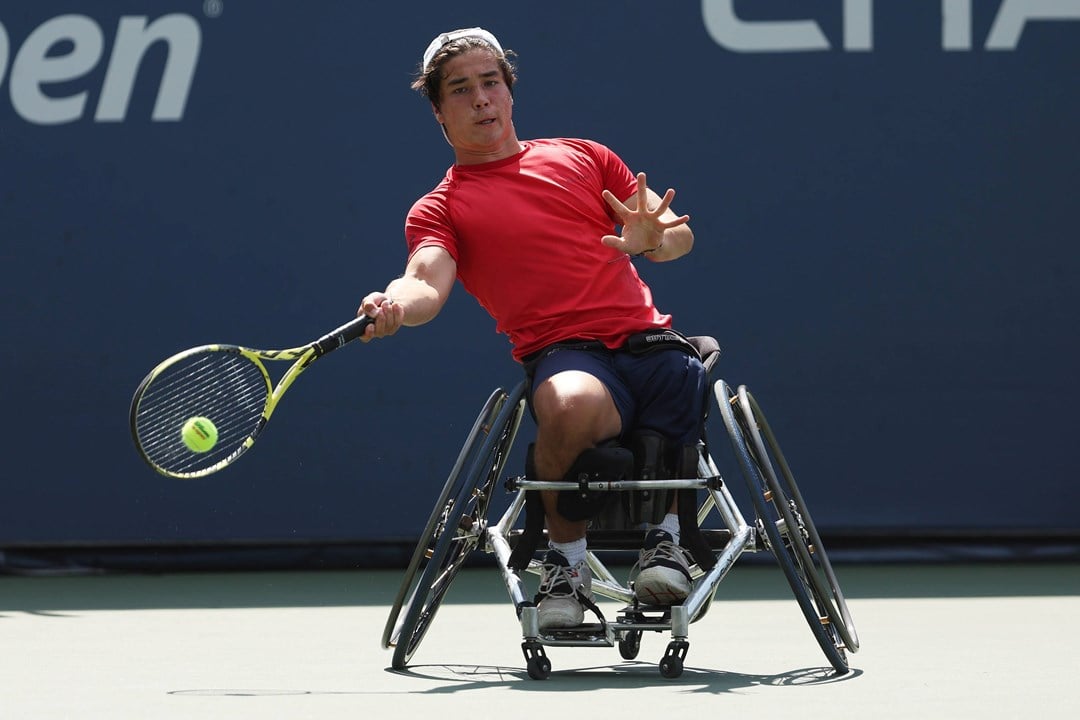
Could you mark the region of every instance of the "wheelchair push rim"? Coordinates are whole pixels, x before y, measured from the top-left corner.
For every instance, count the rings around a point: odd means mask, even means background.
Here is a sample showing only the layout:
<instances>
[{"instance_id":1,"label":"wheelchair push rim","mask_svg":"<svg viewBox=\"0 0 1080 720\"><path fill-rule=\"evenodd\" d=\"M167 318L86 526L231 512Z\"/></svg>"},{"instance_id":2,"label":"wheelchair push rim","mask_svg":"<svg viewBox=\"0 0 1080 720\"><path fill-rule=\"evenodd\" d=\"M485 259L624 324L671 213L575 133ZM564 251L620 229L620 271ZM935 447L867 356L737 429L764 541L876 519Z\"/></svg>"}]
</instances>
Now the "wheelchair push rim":
<instances>
[{"instance_id":1,"label":"wheelchair push rim","mask_svg":"<svg viewBox=\"0 0 1080 720\"><path fill-rule=\"evenodd\" d=\"M505 395L501 389L497 389L490 396L477 417L437 500L413 553L394 601L381 640L382 648L394 647L400 626L398 619L407 597L411 600L416 591L416 582L422 562L432 553L433 547L440 534L437 530L445 512L448 501L457 496L460 478L471 451L477 442L486 425L490 424L501 405Z\"/></svg>"},{"instance_id":2,"label":"wheelchair push rim","mask_svg":"<svg viewBox=\"0 0 1080 720\"><path fill-rule=\"evenodd\" d=\"M403 669L417 650L453 580L467 558L481 544L487 529L487 515L494 488L503 471L523 414L524 404L520 387L511 397L499 389L477 419L477 433L471 433L448 480L444 495L433 511L428 530L422 538L414 555L419 557L417 569L423 564L423 569L415 585L409 577L404 584L413 588L400 620L392 613L384 633L388 645L394 645L393 668Z\"/></svg>"},{"instance_id":3,"label":"wheelchair push rim","mask_svg":"<svg viewBox=\"0 0 1080 720\"><path fill-rule=\"evenodd\" d=\"M849 669L845 649L857 650L857 645L844 598L840 592L823 546L800 495L788 498L789 490L795 484L784 462L786 489L779 481L771 465L770 455L757 428L762 415L758 409L757 420L748 396L746 405L732 394L730 387L722 380L715 383L715 393L734 451L747 484L764 538L781 568L818 643L834 668L842 673ZM828 569L828 582L821 574L822 560ZM771 448L779 449L770 430ZM812 536L814 544L813 551L806 545ZM849 648L847 642L848 636L855 641ZM751 438L753 446L746 441Z\"/></svg>"},{"instance_id":4,"label":"wheelchair push rim","mask_svg":"<svg viewBox=\"0 0 1080 720\"><path fill-rule=\"evenodd\" d=\"M814 577L817 582L818 598L849 652L858 652L859 640L844 596L815 524L776 438L760 406L750 392L743 386L738 389L739 401L746 416L754 419L755 425L751 425L751 434L760 457L772 456L780 470L780 475L776 474L775 469L771 463L763 463L770 486L781 489L789 500L785 507L785 520L796 522L806 533L809 543L795 543L794 547L799 554L803 568L815 569ZM800 518L794 518L794 512L799 514Z\"/></svg>"}]
</instances>

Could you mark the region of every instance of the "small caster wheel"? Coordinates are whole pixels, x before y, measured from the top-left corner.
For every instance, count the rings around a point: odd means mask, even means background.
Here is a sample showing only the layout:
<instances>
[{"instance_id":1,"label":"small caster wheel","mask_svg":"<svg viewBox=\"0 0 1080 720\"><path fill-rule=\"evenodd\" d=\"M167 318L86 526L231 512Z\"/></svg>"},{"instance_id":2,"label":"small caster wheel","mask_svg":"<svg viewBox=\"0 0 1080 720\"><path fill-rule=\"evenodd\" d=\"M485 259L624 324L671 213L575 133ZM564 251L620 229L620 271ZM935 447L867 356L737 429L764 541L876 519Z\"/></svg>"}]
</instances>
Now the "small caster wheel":
<instances>
[{"instance_id":1,"label":"small caster wheel","mask_svg":"<svg viewBox=\"0 0 1080 720\"><path fill-rule=\"evenodd\" d=\"M551 670L551 663L546 657L540 656L531 657L527 662L527 670L529 677L535 680L544 680L549 677Z\"/></svg>"},{"instance_id":2,"label":"small caster wheel","mask_svg":"<svg viewBox=\"0 0 1080 720\"><path fill-rule=\"evenodd\" d=\"M539 642L527 640L522 645L522 649L526 662L526 667L529 677L535 680L542 680L547 679L551 671L551 664L544 651L543 647Z\"/></svg>"},{"instance_id":3,"label":"small caster wheel","mask_svg":"<svg viewBox=\"0 0 1080 720\"><path fill-rule=\"evenodd\" d=\"M666 678L677 678L683 673L684 661L689 648L689 643L684 640L673 640L668 645L666 649L665 654L659 664L659 669L662 676Z\"/></svg>"},{"instance_id":4,"label":"small caster wheel","mask_svg":"<svg viewBox=\"0 0 1080 720\"><path fill-rule=\"evenodd\" d=\"M673 656L671 657L666 657L660 661L659 666L660 673L663 677L671 679L680 677L683 672L683 662L679 657Z\"/></svg>"},{"instance_id":5,"label":"small caster wheel","mask_svg":"<svg viewBox=\"0 0 1080 720\"><path fill-rule=\"evenodd\" d=\"M618 648L622 658L628 660L634 660L639 654L642 632L635 630L626 633L624 637L618 641Z\"/></svg>"}]
</instances>

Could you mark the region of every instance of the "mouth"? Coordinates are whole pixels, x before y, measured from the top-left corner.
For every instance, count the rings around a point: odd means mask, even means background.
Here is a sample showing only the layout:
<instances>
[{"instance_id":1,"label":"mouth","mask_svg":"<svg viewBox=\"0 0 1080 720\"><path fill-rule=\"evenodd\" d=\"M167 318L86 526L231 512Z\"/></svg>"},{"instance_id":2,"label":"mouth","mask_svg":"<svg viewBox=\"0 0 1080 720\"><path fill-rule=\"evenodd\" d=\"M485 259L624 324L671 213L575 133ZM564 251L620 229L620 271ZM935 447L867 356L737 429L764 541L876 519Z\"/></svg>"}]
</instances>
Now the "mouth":
<instances>
[{"instance_id":1,"label":"mouth","mask_svg":"<svg viewBox=\"0 0 1080 720\"><path fill-rule=\"evenodd\" d=\"M487 118L481 120L476 123L482 126L487 126L495 123L495 118Z\"/></svg>"}]
</instances>

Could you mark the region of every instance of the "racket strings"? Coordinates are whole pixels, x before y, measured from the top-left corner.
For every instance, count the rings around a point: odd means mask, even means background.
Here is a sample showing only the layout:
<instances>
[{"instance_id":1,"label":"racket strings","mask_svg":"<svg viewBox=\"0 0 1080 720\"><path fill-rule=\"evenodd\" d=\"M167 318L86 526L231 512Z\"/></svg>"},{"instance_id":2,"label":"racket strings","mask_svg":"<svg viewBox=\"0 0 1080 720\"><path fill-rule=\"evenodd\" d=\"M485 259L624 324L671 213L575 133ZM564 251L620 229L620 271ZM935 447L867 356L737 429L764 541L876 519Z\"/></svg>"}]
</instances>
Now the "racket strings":
<instances>
[{"instance_id":1,"label":"racket strings","mask_svg":"<svg viewBox=\"0 0 1080 720\"><path fill-rule=\"evenodd\" d=\"M136 412L136 430L140 445L150 462L171 473L186 474L199 472L224 460L238 450L257 429L261 421L270 391L269 381L261 365L237 352L225 350L208 350L187 357L163 369L143 390ZM196 416L208 417L217 428L218 438L213 448L203 453L194 452L182 441L181 430L186 420Z\"/></svg>"}]
</instances>

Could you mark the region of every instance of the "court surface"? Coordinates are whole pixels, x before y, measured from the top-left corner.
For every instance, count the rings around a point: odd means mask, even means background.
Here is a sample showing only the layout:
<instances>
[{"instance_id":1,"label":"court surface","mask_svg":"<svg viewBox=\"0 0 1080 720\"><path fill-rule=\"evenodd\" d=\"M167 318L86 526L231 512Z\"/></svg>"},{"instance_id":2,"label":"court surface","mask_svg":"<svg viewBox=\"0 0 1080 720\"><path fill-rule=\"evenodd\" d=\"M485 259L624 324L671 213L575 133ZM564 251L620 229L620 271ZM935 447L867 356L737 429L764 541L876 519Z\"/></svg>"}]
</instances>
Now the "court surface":
<instances>
[{"instance_id":1,"label":"court surface","mask_svg":"<svg viewBox=\"0 0 1080 720\"><path fill-rule=\"evenodd\" d=\"M685 673L678 679L663 679L656 668L668 637L646 633L638 660L623 661L615 648L547 648L554 672L543 682L526 676L515 614L495 569L474 567L461 572L407 672L389 670L391 653L378 644L401 575L400 571L363 571L30 577L0 576L0 719L98 719L437 718L444 717L561 718L584 717L673 718L696 712L727 719L750 715L760 718L1080 718L1080 564L1024 565L839 565L837 570L863 644L846 676L836 677L814 641L778 568L769 564L737 565L723 582L708 616L692 625ZM611 617L618 606L603 600L601 606Z\"/></svg>"}]
</instances>

